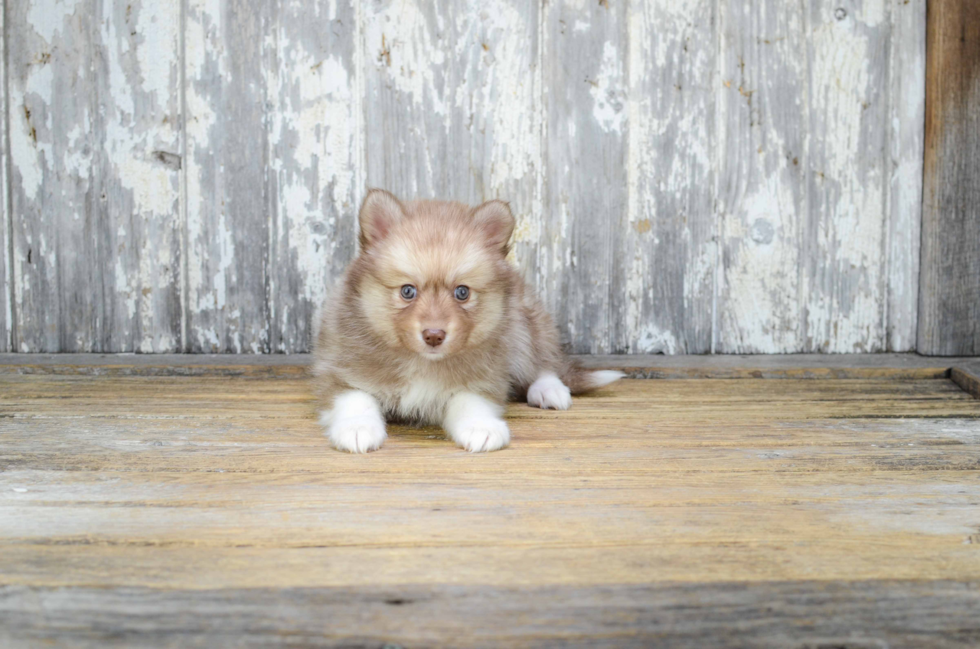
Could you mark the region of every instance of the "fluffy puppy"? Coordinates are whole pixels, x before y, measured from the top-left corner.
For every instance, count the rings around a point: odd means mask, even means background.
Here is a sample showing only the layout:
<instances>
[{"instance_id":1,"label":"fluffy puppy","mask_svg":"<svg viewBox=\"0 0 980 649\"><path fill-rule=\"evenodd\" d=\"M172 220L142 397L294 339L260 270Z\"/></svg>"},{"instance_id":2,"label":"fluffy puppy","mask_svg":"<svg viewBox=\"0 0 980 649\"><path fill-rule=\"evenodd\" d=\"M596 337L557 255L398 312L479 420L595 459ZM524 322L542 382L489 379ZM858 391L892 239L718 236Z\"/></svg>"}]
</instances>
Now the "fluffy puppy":
<instances>
[{"instance_id":1,"label":"fluffy puppy","mask_svg":"<svg viewBox=\"0 0 980 649\"><path fill-rule=\"evenodd\" d=\"M365 452L379 448L386 440L385 419L441 425L456 444L470 451L493 451L509 445L510 431L501 416L507 397L526 399L529 405L542 408L568 409L573 395L605 385L623 376L617 372L584 372L573 366L560 350L558 332L551 318L505 259L515 222L507 203L493 200L474 208L455 202L427 201L402 202L386 191L370 190L360 210L360 251L323 311L315 346L314 379L323 407L321 420L333 445L342 451Z\"/></svg>"}]
</instances>

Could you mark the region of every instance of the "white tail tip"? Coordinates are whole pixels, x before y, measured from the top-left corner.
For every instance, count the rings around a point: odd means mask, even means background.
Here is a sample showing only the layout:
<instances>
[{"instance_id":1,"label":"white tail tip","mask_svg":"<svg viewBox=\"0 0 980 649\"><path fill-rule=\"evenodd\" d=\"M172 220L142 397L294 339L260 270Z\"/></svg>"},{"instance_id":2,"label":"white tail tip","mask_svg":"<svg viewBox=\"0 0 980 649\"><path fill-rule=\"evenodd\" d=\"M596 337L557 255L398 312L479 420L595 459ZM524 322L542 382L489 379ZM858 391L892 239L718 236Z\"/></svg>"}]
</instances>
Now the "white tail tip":
<instances>
[{"instance_id":1,"label":"white tail tip","mask_svg":"<svg viewBox=\"0 0 980 649\"><path fill-rule=\"evenodd\" d=\"M624 377L624 373L619 371L606 370L602 371L590 372L590 384L593 389L602 387L610 384Z\"/></svg>"}]
</instances>

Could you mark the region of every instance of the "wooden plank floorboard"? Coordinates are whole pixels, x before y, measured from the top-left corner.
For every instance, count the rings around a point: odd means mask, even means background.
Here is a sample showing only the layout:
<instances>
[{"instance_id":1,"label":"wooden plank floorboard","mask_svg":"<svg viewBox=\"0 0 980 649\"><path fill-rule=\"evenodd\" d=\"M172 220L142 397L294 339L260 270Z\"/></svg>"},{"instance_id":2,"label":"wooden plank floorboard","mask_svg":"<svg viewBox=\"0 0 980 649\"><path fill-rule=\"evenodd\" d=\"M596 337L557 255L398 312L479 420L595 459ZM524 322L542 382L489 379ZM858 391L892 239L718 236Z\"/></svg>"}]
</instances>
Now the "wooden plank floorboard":
<instances>
[{"instance_id":1,"label":"wooden plank floorboard","mask_svg":"<svg viewBox=\"0 0 980 649\"><path fill-rule=\"evenodd\" d=\"M622 371L632 378L688 379L693 378L715 379L770 378L824 379L927 379L948 377L951 368L980 363L979 357L930 357L909 353L884 353L876 354L696 355L652 355L646 354L573 356L586 369L613 369ZM113 376L219 376L242 377L303 377L311 363L311 354L273 355L237 354L24 354L0 353L0 374L71 374Z\"/></svg>"},{"instance_id":2,"label":"wooden plank floorboard","mask_svg":"<svg viewBox=\"0 0 980 649\"><path fill-rule=\"evenodd\" d=\"M868 646L973 646L980 633L980 403L949 378L911 378L649 381L625 380L577 401L569 412L542 411L513 403L506 412L515 438L510 449L487 455L467 454L448 443L439 429L392 426L384 449L363 457L330 450L316 421L316 405L305 380L246 371L238 376L89 375L77 373L0 374L0 646L224 645L421 646Z\"/></svg>"},{"instance_id":3,"label":"wooden plank floorboard","mask_svg":"<svg viewBox=\"0 0 980 649\"><path fill-rule=\"evenodd\" d=\"M963 364L952 368L950 378L963 390L976 398L980 399L980 362L972 362Z\"/></svg>"},{"instance_id":4,"label":"wooden plank floorboard","mask_svg":"<svg viewBox=\"0 0 980 649\"><path fill-rule=\"evenodd\" d=\"M173 592L141 588L0 588L0 612L11 625L0 629L0 640L58 644L70 635L75 646L96 648L140 644L167 647L266 646L289 645L335 647L455 646L460 647L682 647L696 649L727 647L973 647L980 643L980 622L974 612L980 604L980 582L894 581L819 581L754 583L722 582L628 586L503 588L462 586L189 590ZM186 604L175 611L174 599Z\"/></svg>"}]
</instances>

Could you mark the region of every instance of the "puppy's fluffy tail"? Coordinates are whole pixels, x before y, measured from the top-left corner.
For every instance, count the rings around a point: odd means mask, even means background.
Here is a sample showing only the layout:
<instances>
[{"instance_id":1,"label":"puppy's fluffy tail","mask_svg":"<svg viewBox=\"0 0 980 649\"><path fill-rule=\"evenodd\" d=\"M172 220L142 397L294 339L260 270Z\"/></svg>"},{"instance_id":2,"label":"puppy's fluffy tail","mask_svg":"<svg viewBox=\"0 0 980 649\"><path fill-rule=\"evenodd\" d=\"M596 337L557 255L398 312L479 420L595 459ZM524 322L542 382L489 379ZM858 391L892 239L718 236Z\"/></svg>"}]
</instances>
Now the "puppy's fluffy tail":
<instances>
[{"instance_id":1,"label":"puppy's fluffy tail","mask_svg":"<svg viewBox=\"0 0 980 649\"><path fill-rule=\"evenodd\" d=\"M610 370L594 371L587 371L574 365L568 367L561 378L562 382L569 388L571 394L576 395L588 392L610 384L626 376L623 372Z\"/></svg>"}]
</instances>

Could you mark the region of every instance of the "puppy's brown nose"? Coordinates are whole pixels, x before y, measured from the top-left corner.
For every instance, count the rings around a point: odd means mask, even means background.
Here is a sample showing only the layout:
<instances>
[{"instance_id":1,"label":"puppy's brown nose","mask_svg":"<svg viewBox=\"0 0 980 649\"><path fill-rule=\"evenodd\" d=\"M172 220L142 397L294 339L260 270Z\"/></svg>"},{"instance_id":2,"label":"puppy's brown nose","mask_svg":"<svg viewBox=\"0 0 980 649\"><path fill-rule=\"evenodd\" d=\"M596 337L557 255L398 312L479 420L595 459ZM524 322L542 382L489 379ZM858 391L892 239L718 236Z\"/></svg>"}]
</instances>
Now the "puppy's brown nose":
<instances>
[{"instance_id":1,"label":"puppy's brown nose","mask_svg":"<svg viewBox=\"0 0 980 649\"><path fill-rule=\"evenodd\" d=\"M426 344L432 347L437 347L442 344L446 336L446 331L439 329L427 329L423 331L423 339L425 340Z\"/></svg>"}]
</instances>

